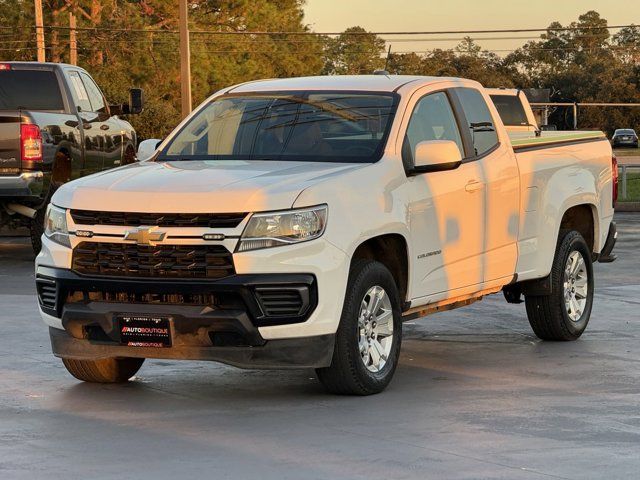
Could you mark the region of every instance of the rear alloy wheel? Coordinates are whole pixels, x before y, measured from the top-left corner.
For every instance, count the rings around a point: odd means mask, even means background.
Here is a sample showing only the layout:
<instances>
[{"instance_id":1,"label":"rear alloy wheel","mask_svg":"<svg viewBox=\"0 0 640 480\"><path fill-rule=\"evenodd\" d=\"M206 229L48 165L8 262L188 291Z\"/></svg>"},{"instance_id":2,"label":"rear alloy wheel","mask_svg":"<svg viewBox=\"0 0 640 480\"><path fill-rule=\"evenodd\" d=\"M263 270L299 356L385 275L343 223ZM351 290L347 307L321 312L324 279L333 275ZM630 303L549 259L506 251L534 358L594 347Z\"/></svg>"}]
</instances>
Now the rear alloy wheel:
<instances>
[{"instance_id":1,"label":"rear alloy wheel","mask_svg":"<svg viewBox=\"0 0 640 480\"><path fill-rule=\"evenodd\" d=\"M402 330L399 295L393 276L383 264L375 261L358 259L354 261L351 268L343 310L337 333L331 366L315 370L318 378L328 391L339 394L360 395L368 395L378 393L384 390L391 380L397 365L400 351Z\"/></svg>"},{"instance_id":2,"label":"rear alloy wheel","mask_svg":"<svg viewBox=\"0 0 640 480\"><path fill-rule=\"evenodd\" d=\"M573 251L567 260L564 275L563 287L565 304L565 308L570 319L574 322L578 322L586 308L588 293L588 285L589 277L584 259L579 251Z\"/></svg>"},{"instance_id":3,"label":"rear alloy wheel","mask_svg":"<svg viewBox=\"0 0 640 480\"><path fill-rule=\"evenodd\" d=\"M528 294L525 298L527 315L531 326L534 332L540 339L547 340L563 341L574 340L580 337L586 328L590 317L593 299L594 287L593 272L590 251L582 236L577 231L561 232L557 247L550 275L551 291L549 295L532 296Z\"/></svg>"}]
</instances>

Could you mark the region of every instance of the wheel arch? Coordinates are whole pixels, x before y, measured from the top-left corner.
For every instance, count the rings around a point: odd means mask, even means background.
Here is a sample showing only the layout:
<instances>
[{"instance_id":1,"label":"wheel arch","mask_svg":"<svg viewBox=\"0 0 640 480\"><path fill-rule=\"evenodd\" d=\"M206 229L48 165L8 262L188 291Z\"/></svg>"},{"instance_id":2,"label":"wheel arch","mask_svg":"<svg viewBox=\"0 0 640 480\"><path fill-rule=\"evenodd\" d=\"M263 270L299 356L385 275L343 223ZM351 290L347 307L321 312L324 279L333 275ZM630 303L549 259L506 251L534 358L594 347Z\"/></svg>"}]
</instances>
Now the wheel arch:
<instances>
[{"instance_id":1,"label":"wheel arch","mask_svg":"<svg viewBox=\"0 0 640 480\"><path fill-rule=\"evenodd\" d=\"M580 233L585 240L592 254L596 254L601 250L600 239L600 229L598 211L596 205L592 203L580 203L565 208L558 225L556 238L558 239L562 231L569 230L574 230Z\"/></svg>"},{"instance_id":2,"label":"wheel arch","mask_svg":"<svg viewBox=\"0 0 640 480\"><path fill-rule=\"evenodd\" d=\"M404 304L407 300L409 288L409 251L407 239L402 234L396 233L385 233L368 238L357 245L351 257L351 264L358 259L366 259L378 261L387 267L395 280L404 310Z\"/></svg>"}]
</instances>

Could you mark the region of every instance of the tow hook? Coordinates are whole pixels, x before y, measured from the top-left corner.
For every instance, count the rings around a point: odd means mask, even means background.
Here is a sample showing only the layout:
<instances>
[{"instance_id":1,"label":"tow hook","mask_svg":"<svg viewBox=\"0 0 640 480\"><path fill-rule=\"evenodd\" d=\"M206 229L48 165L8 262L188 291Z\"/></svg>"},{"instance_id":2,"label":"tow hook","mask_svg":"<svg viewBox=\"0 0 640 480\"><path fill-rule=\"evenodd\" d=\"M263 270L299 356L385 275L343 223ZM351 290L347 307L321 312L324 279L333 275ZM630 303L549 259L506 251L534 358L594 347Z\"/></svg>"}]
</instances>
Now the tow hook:
<instances>
[{"instance_id":1,"label":"tow hook","mask_svg":"<svg viewBox=\"0 0 640 480\"><path fill-rule=\"evenodd\" d=\"M31 219L35 218L37 214L37 210L26 206L14 203L6 205L6 209L9 214L13 214L17 213Z\"/></svg>"}]
</instances>

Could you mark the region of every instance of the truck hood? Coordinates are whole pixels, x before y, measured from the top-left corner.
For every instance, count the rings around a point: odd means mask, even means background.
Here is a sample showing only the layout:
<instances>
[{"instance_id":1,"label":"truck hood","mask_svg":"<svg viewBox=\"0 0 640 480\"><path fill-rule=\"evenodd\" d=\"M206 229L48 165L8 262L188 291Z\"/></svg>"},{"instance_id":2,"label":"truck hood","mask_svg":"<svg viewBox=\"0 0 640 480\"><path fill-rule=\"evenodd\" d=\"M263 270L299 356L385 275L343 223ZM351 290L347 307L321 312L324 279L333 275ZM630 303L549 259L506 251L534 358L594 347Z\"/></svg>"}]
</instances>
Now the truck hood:
<instances>
[{"instance_id":1,"label":"truck hood","mask_svg":"<svg viewBox=\"0 0 640 480\"><path fill-rule=\"evenodd\" d=\"M227 213L264 211L290 208L300 193L309 185L357 168L362 168L366 164L350 164L323 162L261 161L225 161L212 161L143 162L93 175L71 182L61 187L54 195L52 203L61 207L87 210L162 213Z\"/></svg>"}]
</instances>

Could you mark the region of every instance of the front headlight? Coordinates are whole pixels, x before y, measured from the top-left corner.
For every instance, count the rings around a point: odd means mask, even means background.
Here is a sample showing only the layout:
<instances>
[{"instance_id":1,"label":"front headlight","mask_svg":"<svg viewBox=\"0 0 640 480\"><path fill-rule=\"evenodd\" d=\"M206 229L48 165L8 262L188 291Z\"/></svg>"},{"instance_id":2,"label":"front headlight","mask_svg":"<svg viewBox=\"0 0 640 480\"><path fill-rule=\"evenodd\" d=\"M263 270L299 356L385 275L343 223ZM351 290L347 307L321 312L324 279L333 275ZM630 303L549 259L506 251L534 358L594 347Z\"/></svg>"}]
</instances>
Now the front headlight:
<instances>
[{"instance_id":1,"label":"front headlight","mask_svg":"<svg viewBox=\"0 0 640 480\"><path fill-rule=\"evenodd\" d=\"M59 244L71 248L68 232L66 217L66 210L55 206L51 204L48 205L45 217L45 236L51 240Z\"/></svg>"},{"instance_id":2,"label":"front headlight","mask_svg":"<svg viewBox=\"0 0 640 480\"><path fill-rule=\"evenodd\" d=\"M241 237L237 252L243 252L258 249L267 248L307 241L320 237L324 232L327 220L327 205L313 207L278 212L254 214L250 219Z\"/></svg>"}]
</instances>

